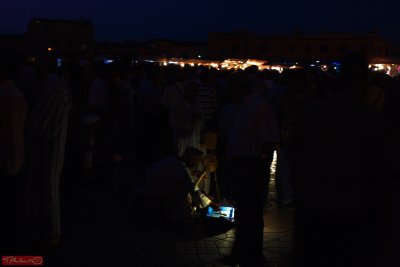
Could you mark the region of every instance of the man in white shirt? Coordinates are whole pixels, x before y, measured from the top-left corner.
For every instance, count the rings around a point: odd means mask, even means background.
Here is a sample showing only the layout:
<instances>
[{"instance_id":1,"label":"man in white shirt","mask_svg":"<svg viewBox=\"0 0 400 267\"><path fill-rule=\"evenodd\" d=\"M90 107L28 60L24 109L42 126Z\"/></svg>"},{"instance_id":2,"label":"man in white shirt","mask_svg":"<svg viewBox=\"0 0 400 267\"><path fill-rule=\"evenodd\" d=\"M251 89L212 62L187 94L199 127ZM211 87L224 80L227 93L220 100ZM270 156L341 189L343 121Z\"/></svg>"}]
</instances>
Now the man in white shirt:
<instances>
[{"instance_id":1,"label":"man in white shirt","mask_svg":"<svg viewBox=\"0 0 400 267\"><path fill-rule=\"evenodd\" d=\"M250 262L260 264L264 264L265 260L263 256L263 230L264 226L263 217L263 207L267 194L267 190L269 179L269 168L273 156L274 146L278 141L278 132L274 117L270 106L267 101L254 92L249 79L245 73L239 72L232 74L228 81L228 86L234 95L238 105L238 109L229 134L227 150L228 157L232 159L232 176L233 196L237 206L237 216L236 237L234 246L232 250L231 255L228 259L232 263L246 264Z\"/></svg>"}]
</instances>

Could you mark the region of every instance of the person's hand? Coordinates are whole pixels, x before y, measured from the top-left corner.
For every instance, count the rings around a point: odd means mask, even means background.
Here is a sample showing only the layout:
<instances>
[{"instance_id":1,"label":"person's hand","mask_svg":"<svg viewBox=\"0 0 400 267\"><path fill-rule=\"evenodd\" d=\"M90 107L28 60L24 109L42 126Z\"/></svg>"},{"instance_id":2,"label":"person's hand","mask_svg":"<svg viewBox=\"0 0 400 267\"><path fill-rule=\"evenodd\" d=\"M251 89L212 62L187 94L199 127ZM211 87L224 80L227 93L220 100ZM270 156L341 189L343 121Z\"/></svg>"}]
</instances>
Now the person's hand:
<instances>
[{"instance_id":1,"label":"person's hand","mask_svg":"<svg viewBox=\"0 0 400 267\"><path fill-rule=\"evenodd\" d=\"M220 207L219 204L213 201L212 201L209 206L215 211L220 211Z\"/></svg>"}]
</instances>

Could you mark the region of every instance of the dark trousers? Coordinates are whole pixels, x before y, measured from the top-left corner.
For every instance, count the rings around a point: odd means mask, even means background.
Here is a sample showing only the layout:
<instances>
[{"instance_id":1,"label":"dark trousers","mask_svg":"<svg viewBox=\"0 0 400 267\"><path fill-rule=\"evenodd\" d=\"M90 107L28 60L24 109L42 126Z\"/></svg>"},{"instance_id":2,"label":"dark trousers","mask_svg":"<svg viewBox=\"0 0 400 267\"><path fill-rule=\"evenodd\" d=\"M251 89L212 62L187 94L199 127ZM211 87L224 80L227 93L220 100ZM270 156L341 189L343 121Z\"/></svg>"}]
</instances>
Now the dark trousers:
<instances>
[{"instance_id":1,"label":"dark trousers","mask_svg":"<svg viewBox=\"0 0 400 267\"><path fill-rule=\"evenodd\" d=\"M0 252L5 253L15 253L20 243L21 237L21 217L22 219L21 211L20 192L19 175L12 176L0 174L0 210L1 214L0 219L1 224L0 229Z\"/></svg>"},{"instance_id":2,"label":"dark trousers","mask_svg":"<svg viewBox=\"0 0 400 267\"><path fill-rule=\"evenodd\" d=\"M266 196L268 192L269 174L269 169L272 159L272 153L267 159L255 158L236 158L232 159L232 175L233 197L236 203L236 236L234 246L231 254L242 262L250 262L254 259L260 259L263 255L263 232L264 226L263 213Z\"/></svg>"}]
</instances>

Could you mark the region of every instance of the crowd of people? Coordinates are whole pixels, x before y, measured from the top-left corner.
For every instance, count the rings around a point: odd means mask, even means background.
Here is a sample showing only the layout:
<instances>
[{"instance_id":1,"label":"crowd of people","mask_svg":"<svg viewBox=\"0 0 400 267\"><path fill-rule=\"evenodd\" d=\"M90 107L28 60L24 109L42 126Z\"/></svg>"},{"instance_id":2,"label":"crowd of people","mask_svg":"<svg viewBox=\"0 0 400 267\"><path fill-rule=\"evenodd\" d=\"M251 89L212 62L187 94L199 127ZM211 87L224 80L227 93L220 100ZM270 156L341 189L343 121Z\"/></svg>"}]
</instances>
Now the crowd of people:
<instances>
[{"instance_id":1,"label":"crowd of people","mask_svg":"<svg viewBox=\"0 0 400 267\"><path fill-rule=\"evenodd\" d=\"M299 266L359 266L358 262L374 263L378 266L392 266L399 239L396 211L398 200L399 152L400 78L369 72L367 61L360 55L350 55L343 59L340 72L306 68L285 70L281 73L270 70L260 71L254 66L241 71L221 70L205 67L171 66L123 61L107 65L97 58L70 58L57 67L56 58L46 57L21 62L2 60L0 71L0 178L2 217L2 250L11 252L20 246L41 249L57 246L60 239L60 194L63 176L78 182L95 179L98 168L106 162L122 162L131 169L132 194L144 194L165 201L170 222L186 223L190 205L218 208L219 195L231 201L236 207L236 237L231 256L225 259L228 264L263 263L263 212L269 185L269 168L275 150L278 156L277 182L278 204L283 207L295 205L295 263ZM216 171L219 181L210 179ZM204 164L205 159L211 159L212 164Z\"/></svg>"}]
</instances>

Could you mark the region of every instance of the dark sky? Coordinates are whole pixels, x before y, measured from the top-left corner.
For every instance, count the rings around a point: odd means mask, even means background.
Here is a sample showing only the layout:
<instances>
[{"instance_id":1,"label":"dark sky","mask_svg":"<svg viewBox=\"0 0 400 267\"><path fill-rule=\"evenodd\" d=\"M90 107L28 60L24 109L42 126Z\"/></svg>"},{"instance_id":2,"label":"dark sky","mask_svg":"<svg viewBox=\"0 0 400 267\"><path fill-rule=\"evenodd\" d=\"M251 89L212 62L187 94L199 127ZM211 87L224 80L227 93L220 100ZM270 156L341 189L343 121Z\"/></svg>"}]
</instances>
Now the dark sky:
<instances>
[{"instance_id":1,"label":"dark sky","mask_svg":"<svg viewBox=\"0 0 400 267\"><path fill-rule=\"evenodd\" d=\"M185 0L69 0L2 0L0 10L0 33L12 33L21 34L26 30L30 17L74 19L81 17L92 20L95 27L95 35L97 40L119 41L128 39L133 40L143 40L151 38L169 38L181 40L206 40L208 31L231 31L237 29L248 29L258 33L273 34L285 34L290 33L297 28L306 33L339 32L364 33L377 30L381 35L400 42L400 33L398 29L400 21L400 1L390 0L334 0L328 1L306 0L229 0L199 0L195 1Z\"/></svg>"}]
</instances>

